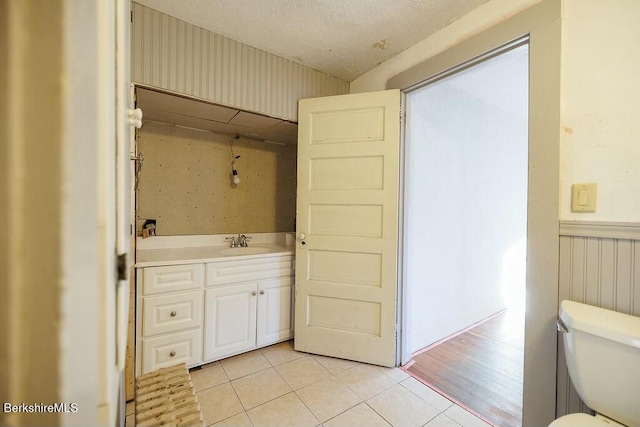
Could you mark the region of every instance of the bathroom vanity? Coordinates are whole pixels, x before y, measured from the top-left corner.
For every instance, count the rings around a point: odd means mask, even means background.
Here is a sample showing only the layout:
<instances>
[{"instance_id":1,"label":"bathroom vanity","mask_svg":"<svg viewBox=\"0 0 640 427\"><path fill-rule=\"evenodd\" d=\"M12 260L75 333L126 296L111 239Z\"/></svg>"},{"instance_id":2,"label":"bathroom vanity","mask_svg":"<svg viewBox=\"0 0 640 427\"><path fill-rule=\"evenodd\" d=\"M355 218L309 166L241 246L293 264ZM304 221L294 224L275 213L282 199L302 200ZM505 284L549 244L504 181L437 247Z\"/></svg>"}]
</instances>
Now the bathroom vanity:
<instances>
[{"instance_id":1,"label":"bathroom vanity","mask_svg":"<svg viewBox=\"0 0 640 427\"><path fill-rule=\"evenodd\" d=\"M231 248L225 238L230 235L202 236L161 236L138 240L136 256L136 376L159 368L183 362L192 367L293 338L294 248L293 235L285 233L251 234L252 240L248 247Z\"/></svg>"}]
</instances>

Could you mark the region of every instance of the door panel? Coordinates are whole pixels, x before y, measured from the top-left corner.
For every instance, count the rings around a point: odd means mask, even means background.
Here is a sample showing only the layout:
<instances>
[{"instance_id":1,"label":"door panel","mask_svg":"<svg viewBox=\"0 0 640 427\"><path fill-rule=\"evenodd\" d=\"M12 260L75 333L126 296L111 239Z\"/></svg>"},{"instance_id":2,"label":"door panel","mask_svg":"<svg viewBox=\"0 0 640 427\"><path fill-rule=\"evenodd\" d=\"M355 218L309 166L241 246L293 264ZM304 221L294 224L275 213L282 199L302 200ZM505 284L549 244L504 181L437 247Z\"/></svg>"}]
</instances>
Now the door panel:
<instances>
[{"instance_id":1,"label":"door panel","mask_svg":"<svg viewBox=\"0 0 640 427\"><path fill-rule=\"evenodd\" d=\"M309 190L315 190L382 189L384 172L383 168L384 160L383 156L367 156L363 157L337 157L326 159L321 158L309 160Z\"/></svg>"},{"instance_id":2,"label":"door panel","mask_svg":"<svg viewBox=\"0 0 640 427\"><path fill-rule=\"evenodd\" d=\"M309 233L315 235L346 235L358 237L367 237L382 238L382 206L378 205L314 205L309 207Z\"/></svg>"},{"instance_id":3,"label":"door panel","mask_svg":"<svg viewBox=\"0 0 640 427\"><path fill-rule=\"evenodd\" d=\"M309 250L308 255L308 270L307 274L309 279L317 283L325 282L338 284L372 286L381 287L382 256L379 254L347 252L343 251L313 250Z\"/></svg>"},{"instance_id":4,"label":"door panel","mask_svg":"<svg viewBox=\"0 0 640 427\"><path fill-rule=\"evenodd\" d=\"M388 91L301 100L299 117L297 227L295 313L295 346L296 350L388 366L395 366L396 339L395 334L396 317L399 142L400 91Z\"/></svg>"}]
</instances>

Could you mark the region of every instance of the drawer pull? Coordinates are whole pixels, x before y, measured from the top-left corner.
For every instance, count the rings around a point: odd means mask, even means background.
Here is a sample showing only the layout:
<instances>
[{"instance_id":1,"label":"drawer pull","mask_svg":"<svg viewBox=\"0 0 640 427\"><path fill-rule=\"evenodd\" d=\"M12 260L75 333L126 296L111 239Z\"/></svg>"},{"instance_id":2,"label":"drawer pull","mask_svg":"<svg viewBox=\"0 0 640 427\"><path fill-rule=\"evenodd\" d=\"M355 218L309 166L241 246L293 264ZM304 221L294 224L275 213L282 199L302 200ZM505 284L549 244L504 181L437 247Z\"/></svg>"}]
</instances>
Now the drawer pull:
<instances>
[{"instance_id":1,"label":"drawer pull","mask_svg":"<svg viewBox=\"0 0 640 427\"><path fill-rule=\"evenodd\" d=\"M172 311L170 314L171 317L176 317L177 313L176 311Z\"/></svg>"},{"instance_id":2,"label":"drawer pull","mask_svg":"<svg viewBox=\"0 0 640 427\"><path fill-rule=\"evenodd\" d=\"M257 292L256 291L252 291L252 296L256 296L257 294Z\"/></svg>"},{"instance_id":3,"label":"drawer pull","mask_svg":"<svg viewBox=\"0 0 640 427\"><path fill-rule=\"evenodd\" d=\"M264 295L265 294L265 290L260 290L260 295Z\"/></svg>"},{"instance_id":4,"label":"drawer pull","mask_svg":"<svg viewBox=\"0 0 640 427\"><path fill-rule=\"evenodd\" d=\"M169 355L171 357L175 357L176 353L175 351L171 351Z\"/></svg>"}]
</instances>

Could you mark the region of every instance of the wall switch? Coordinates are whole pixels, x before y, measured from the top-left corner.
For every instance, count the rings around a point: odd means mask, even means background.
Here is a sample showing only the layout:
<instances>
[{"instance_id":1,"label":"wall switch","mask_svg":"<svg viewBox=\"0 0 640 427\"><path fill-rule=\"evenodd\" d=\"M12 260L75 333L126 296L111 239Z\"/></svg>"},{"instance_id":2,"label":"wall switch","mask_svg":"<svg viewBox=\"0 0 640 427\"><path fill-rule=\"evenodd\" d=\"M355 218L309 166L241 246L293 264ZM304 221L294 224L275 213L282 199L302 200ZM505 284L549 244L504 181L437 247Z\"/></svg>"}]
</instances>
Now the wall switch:
<instances>
[{"instance_id":1,"label":"wall switch","mask_svg":"<svg viewBox=\"0 0 640 427\"><path fill-rule=\"evenodd\" d=\"M572 189L571 208L573 212L595 212L597 203L597 184L593 183L587 184L573 184Z\"/></svg>"}]
</instances>

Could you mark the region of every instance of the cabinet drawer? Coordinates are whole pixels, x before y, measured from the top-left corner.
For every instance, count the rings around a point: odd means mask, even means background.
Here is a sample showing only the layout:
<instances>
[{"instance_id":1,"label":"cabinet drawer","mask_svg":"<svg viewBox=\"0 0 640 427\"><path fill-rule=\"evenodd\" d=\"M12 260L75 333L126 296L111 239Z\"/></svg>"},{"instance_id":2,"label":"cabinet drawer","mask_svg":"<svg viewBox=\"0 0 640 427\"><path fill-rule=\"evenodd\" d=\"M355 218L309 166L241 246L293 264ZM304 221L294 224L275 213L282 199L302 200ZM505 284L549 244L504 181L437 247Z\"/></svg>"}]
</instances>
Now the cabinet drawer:
<instances>
[{"instance_id":1,"label":"cabinet drawer","mask_svg":"<svg viewBox=\"0 0 640 427\"><path fill-rule=\"evenodd\" d=\"M146 337L163 333L180 331L181 330L200 326L202 314L202 291L199 290L194 292L174 294L163 296L145 297L143 301L143 336Z\"/></svg>"},{"instance_id":2,"label":"cabinet drawer","mask_svg":"<svg viewBox=\"0 0 640 427\"><path fill-rule=\"evenodd\" d=\"M246 282L250 282L260 280L293 275L293 255L237 260L228 260L212 262L206 265L207 280L206 286L215 286Z\"/></svg>"},{"instance_id":3,"label":"cabinet drawer","mask_svg":"<svg viewBox=\"0 0 640 427\"><path fill-rule=\"evenodd\" d=\"M187 265L178 265L144 268L143 279L143 295L149 295L167 292L194 289L202 287L204 280L204 264L189 264Z\"/></svg>"},{"instance_id":4,"label":"cabinet drawer","mask_svg":"<svg viewBox=\"0 0 640 427\"><path fill-rule=\"evenodd\" d=\"M161 368L184 362L189 366L196 365L201 362L202 351L201 350L201 344L202 338L200 329L195 330L146 339L142 339L142 374Z\"/></svg>"}]
</instances>

